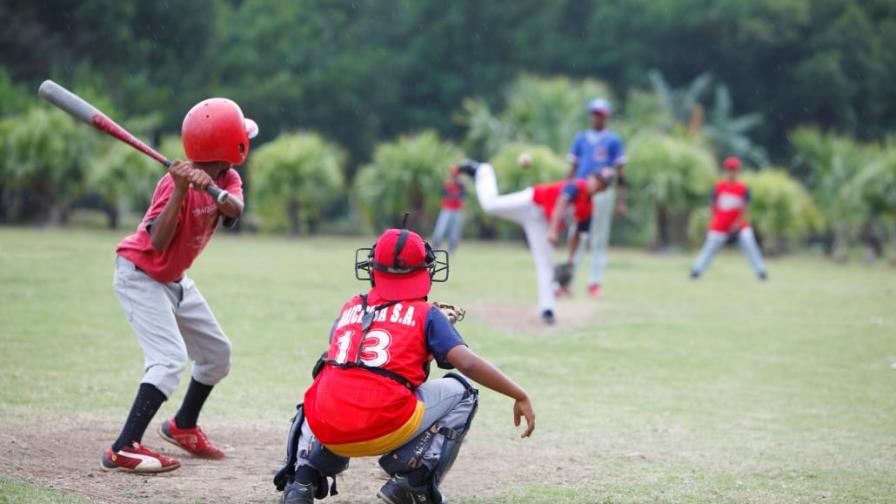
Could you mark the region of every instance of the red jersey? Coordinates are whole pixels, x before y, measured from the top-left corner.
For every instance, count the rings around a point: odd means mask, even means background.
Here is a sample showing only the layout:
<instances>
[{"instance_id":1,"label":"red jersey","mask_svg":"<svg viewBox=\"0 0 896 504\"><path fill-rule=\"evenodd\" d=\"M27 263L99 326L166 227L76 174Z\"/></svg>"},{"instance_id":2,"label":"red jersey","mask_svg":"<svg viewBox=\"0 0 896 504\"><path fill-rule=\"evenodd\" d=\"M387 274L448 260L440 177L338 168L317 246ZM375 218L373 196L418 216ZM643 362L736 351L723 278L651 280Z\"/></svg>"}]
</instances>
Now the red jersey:
<instances>
[{"instance_id":1,"label":"red jersey","mask_svg":"<svg viewBox=\"0 0 896 504\"><path fill-rule=\"evenodd\" d=\"M582 179L567 181L561 181L553 183L534 185L533 190L533 201L542 208L549 223L561 192L568 197L574 209L573 214L577 223L586 222L592 215L592 201L587 192L587 182Z\"/></svg>"},{"instance_id":2,"label":"red jersey","mask_svg":"<svg viewBox=\"0 0 896 504\"><path fill-rule=\"evenodd\" d=\"M212 196L205 192L191 189L187 191L177 219L177 226L170 244L165 250L158 252L153 248L148 228L161 213L174 191L174 182L170 174L166 174L158 183L154 192L150 206L136 232L122 240L118 245L116 252L120 256L129 260L149 276L160 282L172 282L178 280L202 251L216 230L221 214ZM242 199L242 181L235 169L228 169L219 175L216 182L220 187L236 197Z\"/></svg>"},{"instance_id":3,"label":"red jersey","mask_svg":"<svg viewBox=\"0 0 896 504\"><path fill-rule=\"evenodd\" d=\"M712 207L713 214L710 224L710 230L726 233L733 231L732 226L741 218L750 199L750 192L746 184L740 181L731 182L726 180L717 182L713 192ZM738 229L742 229L750 225L745 219Z\"/></svg>"},{"instance_id":4,"label":"red jersey","mask_svg":"<svg viewBox=\"0 0 896 504\"><path fill-rule=\"evenodd\" d=\"M462 209L464 205L465 190L463 185L453 180L449 180L443 185L442 194L442 208L449 209Z\"/></svg>"},{"instance_id":5,"label":"red jersey","mask_svg":"<svg viewBox=\"0 0 896 504\"><path fill-rule=\"evenodd\" d=\"M304 396L304 411L312 430L320 441L334 452L348 456L382 453L405 442L421 423L424 409L413 391L392 378L361 368L343 368L327 364ZM423 299L403 301L379 310L361 345L362 329L361 296L356 296L344 304L333 329L327 359L341 364L355 362L360 347L362 364L385 369L403 377L415 388L426 380L424 367L430 356L425 333L427 319L432 306ZM368 298L368 310L384 302L372 291Z\"/></svg>"}]
</instances>

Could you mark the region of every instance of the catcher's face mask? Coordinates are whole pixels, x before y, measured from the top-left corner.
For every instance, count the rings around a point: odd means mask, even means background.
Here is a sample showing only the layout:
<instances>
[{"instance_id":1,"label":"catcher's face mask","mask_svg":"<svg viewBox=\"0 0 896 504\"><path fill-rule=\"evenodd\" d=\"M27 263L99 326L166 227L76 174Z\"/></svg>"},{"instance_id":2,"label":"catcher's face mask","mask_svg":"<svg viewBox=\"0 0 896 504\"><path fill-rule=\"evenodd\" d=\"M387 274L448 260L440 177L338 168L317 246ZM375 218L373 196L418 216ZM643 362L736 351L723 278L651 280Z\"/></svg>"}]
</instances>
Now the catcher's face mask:
<instances>
[{"instance_id":1,"label":"catcher's face mask","mask_svg":"<svg viewBox=\"0 0 896 504\"><path fill-rule=\"evenodd\" d=\"M372 248L357 248L355 258L355 275L358 280L369 280L371 284L384 299L395 300L421 298L428 295L432 282L446 282L449 274L449 260L447 251L434 249L416 233L405 229L389 229L382 234Z\"/></svg>"}]
</instances>

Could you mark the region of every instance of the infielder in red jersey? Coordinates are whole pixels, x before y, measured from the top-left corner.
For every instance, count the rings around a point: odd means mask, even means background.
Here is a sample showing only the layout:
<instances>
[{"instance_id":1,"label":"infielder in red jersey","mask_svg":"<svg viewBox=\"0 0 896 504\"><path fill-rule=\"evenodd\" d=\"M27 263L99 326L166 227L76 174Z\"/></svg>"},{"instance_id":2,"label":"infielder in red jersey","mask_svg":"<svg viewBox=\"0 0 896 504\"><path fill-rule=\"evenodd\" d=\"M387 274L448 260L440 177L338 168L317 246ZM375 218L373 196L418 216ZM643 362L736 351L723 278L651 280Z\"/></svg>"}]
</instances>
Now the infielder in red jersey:
<instances>
[{"instance_id":1,"label":"infielder in red jersey","mask_svg":"<svg viewBox=\"0 0 896 504\"><path fill-rule=\"evenodd\" d=\"M146 473L169 471L179 467L179 461L146 448L142 443L143 434L162 403L174 393L188 359L193 361L192 378L180 409L174 417L163 421L158 432L162 438L198 457L221 458L225 455L211 443L197 423L199 413L213 386L226 376L230 370L231 348L230 343L195 284L185 273L209 241L223 218L224 224L232 226L243 212L241 177L231 166L243 163L249 151L249 139L257 133L255 122L245 119L237 103L221 98L212 98L199 103L186 114L182 127L182 142L189 161L174 161L157 185L150 206L136 232L118 244L113 286L143 351L145 373L124 426L117 440L103 453L101 469ZM204 189L213 182L231 195L224 203L216 202Z\"/></svg>"},{"instance_id":2,"label":"infielder in red jersey","mask_svg":"<svg viewBox=\"0 0 896 504\"><path fill-rule=\"evenodd\" d=\"M485 360L471 351L443 312L426 301L433 281L447 280L447 260L439 261L437 252L416 233L405 229L390 229L382 234L371 249L358 249L368 257L356 262L357 277L371 281L371 290L351 298L341 308L330 332L330 347L315 367L314 380L299 406L288 441L286 464L273 480L278 490L284 490L281 503L310 504L335 492L335 476L347 468L350 457L381 455L379 463L391 477L377 494L390 504L444 503L439 485L456 457L478 406L478 393L468 379L515 399L513 410L516 426L524 417L528 426L521 436L528 437L535 428L533 407L526 391ZM452 372L441 378L427 381L431 359L442 369L456 369L464 375ZM327 478L334 478L334 484L329 488Z\"/></svg>"},{"instance_id":3,"label":"infielder in red jersey","mask_svg":"<svg viewBox=\"0 0 896 504\"><path fill-rule=\"evenodd\" d=\"M696 279L706 270L715 254L724 246L730 236L735 235L740 247L748 259L757 277L762 280L768 279L762 255L747 217L747 211L750 198L750 191L746 184L737 178L742 163L735 157L727 157L722 164L726 174L725 179L718 181L714 188L711 205L712 215L706 240L691 271L691 277Z\"/></svg>"},{"instance_id":4,"label":"infielder in red jersey","mask_svg":"<svg viewBox=\"0 0 896 504\"><path fill-rule=\"evenodd\" d=\"M538 289L538 303L542 320L549 325L555 322L554 310L556 297L553 285L554 277L554 246L558 241L567 209L571 206L576 228L570 243L568 262L572 262L581 234L590 228L592 215L592 196L607 188L613 173L595 169L583 178L536 185L510 194L499 194L494 169L490 164L465 161L458 169L474 178L479 203L484 212L517 223L523 228L535 265Z\"/></svg>"}]
</instances>

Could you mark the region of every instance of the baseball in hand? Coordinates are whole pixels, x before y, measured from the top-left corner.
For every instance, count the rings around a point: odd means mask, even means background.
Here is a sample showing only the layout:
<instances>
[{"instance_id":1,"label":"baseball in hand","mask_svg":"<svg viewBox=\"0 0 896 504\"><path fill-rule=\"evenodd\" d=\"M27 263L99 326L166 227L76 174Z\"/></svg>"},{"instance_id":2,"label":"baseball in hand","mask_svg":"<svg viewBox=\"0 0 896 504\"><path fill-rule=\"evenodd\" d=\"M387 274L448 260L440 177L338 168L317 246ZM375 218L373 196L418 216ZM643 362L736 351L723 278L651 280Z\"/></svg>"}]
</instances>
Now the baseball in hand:
<instances>
[{"instance_id":1,"label":"baseball in hand","mask_svg":"<svg viewBox=\"0 0 896 504\"><path fill-rule=\"evenodd\" d=\"M531 155L527 152L523 152L518 156L517 161L518 165L523 168L527 168L531 165L532 161Z\"/></svg>"}]
</instances>

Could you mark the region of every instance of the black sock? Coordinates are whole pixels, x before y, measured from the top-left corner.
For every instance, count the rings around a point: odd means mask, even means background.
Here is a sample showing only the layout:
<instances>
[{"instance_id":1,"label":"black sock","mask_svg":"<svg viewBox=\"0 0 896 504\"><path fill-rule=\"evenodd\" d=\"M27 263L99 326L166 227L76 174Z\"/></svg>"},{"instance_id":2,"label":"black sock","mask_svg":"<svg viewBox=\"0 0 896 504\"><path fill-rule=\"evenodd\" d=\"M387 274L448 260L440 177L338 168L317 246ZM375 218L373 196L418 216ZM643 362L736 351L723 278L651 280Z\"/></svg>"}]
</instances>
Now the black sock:
<instances>
[{"instance_id":1,"label":"black sock","mask_svg":"<svg viewBox=\"0 0 896 504\"><path fill-rule=\"evenodd\" d=\"M429 482L430 477L430 473L428 468L424 466L408 473L407 474L408 482L410 486L415 487L420 487L424 485Z\"/></svg>"},{"instance_id":2,"label":"black sock","mask_svg":"<svg viewBox=\"0 0 896 504\"><path fill-rule=\"evenodd\" d=\"M123 446L130 446L134 441L141 442L144 433L153 417L156 413L162 404L167 398L160 390L153 385L146 383L141 383L129 414L119 437L112 446L114 452L118 452Z\"/></svg>"},{"instance_id":3,"label":"black sock","mask_svg":"<svg viewBox=\"0 0 896 504\"><path fill-rule=\"evenodd\" d=\"M316 486L319 484L321 477L320 473L312 467L308 465L302 465L297 470L295 476L295 481L305 485L312 484Z\"/></svg>"},{"instance_id":4,"label":"black sock","mask_svg":"<svg viewBox=\"0 0 896 504\"><path fill-rule=\"evenodd\" d=\"M177 427L181 429L186 429L195 427L198 421L198 417L203 406L211 391L213 386L203 384L192 378L182 404L174 419Z\"/></svg>"}]
</instances>

